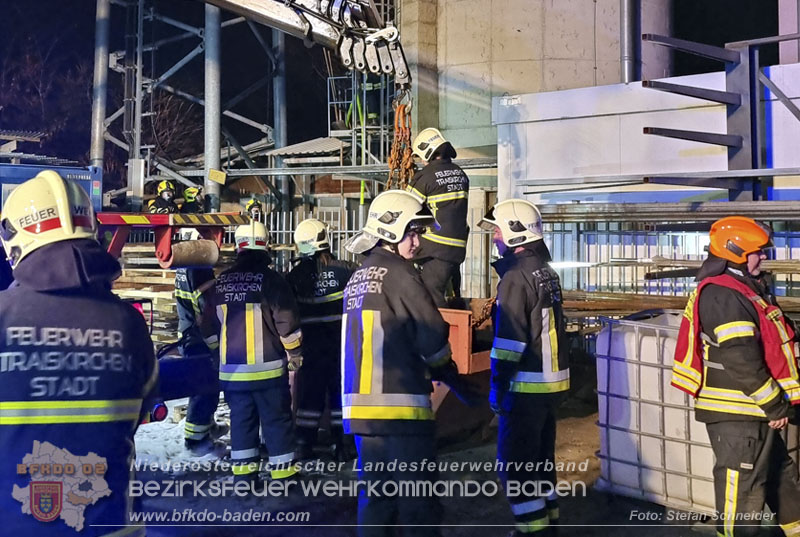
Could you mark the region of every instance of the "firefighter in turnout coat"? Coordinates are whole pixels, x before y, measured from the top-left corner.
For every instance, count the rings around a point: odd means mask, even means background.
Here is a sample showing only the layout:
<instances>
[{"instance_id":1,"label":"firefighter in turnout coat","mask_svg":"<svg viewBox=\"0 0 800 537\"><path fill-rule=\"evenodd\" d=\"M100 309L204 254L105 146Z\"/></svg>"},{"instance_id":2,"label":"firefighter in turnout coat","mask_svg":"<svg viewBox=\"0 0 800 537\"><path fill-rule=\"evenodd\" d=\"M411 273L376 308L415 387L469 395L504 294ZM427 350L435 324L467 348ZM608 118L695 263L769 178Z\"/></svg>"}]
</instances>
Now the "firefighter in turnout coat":
<instances>
[{"instance_id":1,"label":"firefighter in turnout coat","mask_svg":"<svg viewBox=\"0 0 800 537\"><path fill-rule=\"evenodd\" d=\"M294 439L287 368L294 371L302 365L300 320L296 303L289 286L279 274L268 267L271 261L267 250L268 236L265 226L257 221L238 227L235 233L237 259L232 267L220 274L212 288L204 311L202 324L207 344L220 350L219 380L231 413L231 458L235 479L249 480L259 487L259 426L261 426L269 453L269 467L272 480L294 476Z\"/></svg>"},{"instance_id":2,"label":"firefighter in turnout coat","mask_svg":"<svg viewBox=\"0 0 800 537\"><path fill-rule=\"evenodd\" d=\"M148 210L150 213L163 214L172 214L180 212L174 201L175 193L175 185L170 181L160 181L157 187L157 198L153 199L148 202Z\"/></svg>"},{"instance_id":3,"label":"firefighter in turnout coat","mask_svg":"<svg viewBox=\"0 0 800 537\"><path fill-rule=\"evenodd\" d=\"M176 306L178 317L179 347L182 357L213 354L204 341L199 322L204 306L203 292L213 285L214 271L211 267L180 268L175 271L175 290ZM214 416L219 400L219 393L192 396L189 400L184 430L186 447L198 455L213 450L211 436L212 432L218 435L219 430L215 430ZM182 232L182 240L195 240L200 237L196 229L189 228Z\"/></svg>"},{"instance_id":4,"label":"firefighter in turnout coat","mask_svg":"<svg viewBox=\"0 0 800 537\"><path fill-rule=\"evenodd\" d=\"M684 312L674 359L672 385L695 397L695 418L706 426L715 456L714 474L718 535L738 537L759 535L759 528L753 525L766 503L776 515L785 535L800 536L800 486L797 463L790 458L780 431L786 427L800 401L797 358L795 354L795 327L785 317L765 283L760 265L772 243L769 228L749 218L734 216L715 221L710 230L709 255L698 273L698 287L691 295Z\"/></svg>"},{"instance_id":5,"label":"firefighter in turnout coat","mask_svg":"<svg viewBox=\"0 0 800 537\"><path fill-rule=\"evenodd\" d=\"M15 283L0 296L0 447L4 460L0 470L4 490L0 502L3 535L94 536L110 535L144 536L144 527L132 525L130 514L134 506L128 492L133 452L133 438L141 416L143 400L152 396L157 384L157 368L147 324L140 312L111 293L111 282L120 275L120 265L96 242L96 222L89 195L75 182L63 180L55 171L45 171L17 187L6 199L0 222L0 236L13 269Z\"/></svg>"},{"instance_id":6,"label":"firefighter in turnout coat","mask_svg":"<svg viewBox=\"0 0 800 537\"><path fill-rule=\"evenodd\" d=\"M427 206L435 218L437 225L421 236L420 246L414 257L421 263L423 282L432 294L437 307L445 307L445 295L451 283L455 296L460 296L460 265L464 260L469 229L466 221L468 202L469 180L465 172L451 160L456 157L456 151L437 129L427 127L416 137L412 145L413 152L426 163L425 167L414 175L407 189L416 199Z\"/></svg>"},{"instance_id":7,"label":"firefighter in turnout coat","mask_svg":"<svg viewBox=\"0 0 800 537\"><path fill-rule=\"evenodd\" d=\"M509 481L536 481L556 485L555 458L556 421L555 408L569 388L570 378L561 291L559 277L548 265L551 257L542 237L542 223L539 211L533 204L524 200L512 199L496 204L481 221L481 227L494 231L494 242L502 256L493 266L501 279L498 286L495 322L495 336L491 353L492 368L490 405L499 416L497 458L502 463L534 463L534 469L504 469L499 473L504 485ZM541 535L555 534L559 516L556 493L544 496L520 495L508 497L517 524L513 536L534 533Z\"/></svg>"},{"instance_id":8,"label":"firefighter in turnout coat","mask_svg":"<svg viewBox=\"0 0 800 537\"><path fill-rule=\"evenodd\" d=\"M408 192L388 191L376 197L370 205L368 218L362 231L347 242L346 247L350 252L367 255L362 266L354 272L344 291L344 310L342 322L343 415L345 432L354 434L359 457L360 479L368 481L434 480L437 474L424 465L405 471L384 471L373 469L373 465L392 461L412 463L435 461L434 420L430 395L432 388L431 378L444 381L461 397L472 403L476 397L470 388L462 383L452 358L448 339L449 329L411 261L420 242L419 235L434 221L431 213ZM359 536L388 536L394 534L391 525L416 526L412 531L415 536L439 535L440 507L435 497L369 497L362 491L359 500Z\"/></svg>"},{"instance_id":9,"label":"firefighter in turnout coat","mask_svg":"<svg viewBox=\"0 0 800 537\"><path fill-rule=\"evenodd\" d=\"M319 424L327 399L330 410L331 433L335 455L341 460L349 459L342 428L340 353L343 290L356 266L350 262L336 260L331 253L327 225L314 218L301 221L294 233L294 241L298 249L299 261L286 277L293 290L299 306L304 336L304 364L295 377L297 394L296 428L298 440L298 458L304 459L312 457L312 449L317 439Z\"/></svg>"}]
</instances>

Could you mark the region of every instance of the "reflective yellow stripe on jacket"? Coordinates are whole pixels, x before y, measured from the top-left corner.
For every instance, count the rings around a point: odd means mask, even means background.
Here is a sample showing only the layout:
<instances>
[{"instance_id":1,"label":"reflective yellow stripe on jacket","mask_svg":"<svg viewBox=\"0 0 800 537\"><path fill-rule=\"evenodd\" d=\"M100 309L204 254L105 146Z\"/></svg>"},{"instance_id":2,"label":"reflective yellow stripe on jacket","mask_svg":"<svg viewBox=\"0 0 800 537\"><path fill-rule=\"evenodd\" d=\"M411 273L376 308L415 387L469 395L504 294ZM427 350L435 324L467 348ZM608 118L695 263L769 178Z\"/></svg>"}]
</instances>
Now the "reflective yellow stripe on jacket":
<instances>
[{"instance_id":1,"label":"reflective yellow stripe on jacket","mask_svg":"<svg viewBox=\"0 0 800 537\"><path fill-rule=\"evenodd\" d=\"M26 401L0 402L0 425L27 425L50 424L85 423L138 420L142 404L142 399L128 399L124 400L53 401Z\"/></svg>"}]
</instances>

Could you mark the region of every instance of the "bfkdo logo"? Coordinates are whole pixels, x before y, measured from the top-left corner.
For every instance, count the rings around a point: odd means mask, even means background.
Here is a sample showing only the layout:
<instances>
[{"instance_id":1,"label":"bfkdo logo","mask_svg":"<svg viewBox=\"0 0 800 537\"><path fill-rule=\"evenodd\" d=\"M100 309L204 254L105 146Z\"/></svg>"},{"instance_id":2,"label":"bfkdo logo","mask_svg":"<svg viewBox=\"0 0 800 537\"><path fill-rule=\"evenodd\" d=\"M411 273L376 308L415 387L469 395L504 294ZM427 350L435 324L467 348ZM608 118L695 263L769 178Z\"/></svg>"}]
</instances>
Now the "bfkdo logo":
<instances>
[{"instance_id":1,"label":"bfkdo logo","mask_svg":"<svg viewBox=\"0 0 800 537\"><path fill-rule=\"evenodd\" d=\"M62 510L63 484L60 482L38 481L32 481L30 484L30 506L31 512L34 518L42 522L50 522L57 519Z\"/></svg>"}]
</instances>

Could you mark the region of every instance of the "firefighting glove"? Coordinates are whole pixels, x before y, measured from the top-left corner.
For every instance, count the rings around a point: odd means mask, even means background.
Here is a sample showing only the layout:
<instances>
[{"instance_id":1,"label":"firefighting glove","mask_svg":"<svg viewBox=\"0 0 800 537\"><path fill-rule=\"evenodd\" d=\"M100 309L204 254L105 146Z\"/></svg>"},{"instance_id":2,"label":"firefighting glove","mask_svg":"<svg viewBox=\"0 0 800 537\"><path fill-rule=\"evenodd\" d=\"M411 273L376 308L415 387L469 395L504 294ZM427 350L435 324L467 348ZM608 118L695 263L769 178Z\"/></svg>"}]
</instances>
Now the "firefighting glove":
<instances>
[{"instance_id":1,"label":"firefighting glove","mask_svg":"<svg viewBox=\"0 0 800 537\"><path fill-rule=\"evenodd\" d=\"M296 371L300 369L303 364L303 355L288 355L288 371Z\"/></svg>"},{"instance_id":2,"label":"firefighting glove","mask_svg":"<svg viewBox=\"0 0 800 537\"><path fill-rule=\"evenodd\" d=\"M790 406L788 413L789 423L796 426L800 426L800 413L797 406Z\"/></svg>"},{"instance_id":3,"label":"firefighting glove","mask_svg":"<svg viewBox=\"0 0 800 537\"><path fill-rule=\"evenodd\" d=\"M469 381L467 375L460 375L454 362L450 361L445 365L431 369L431 375L433 380L440 381L446 384L455 395L465 404L472 407L477 406L483 401L483 397L477 385Z\"/></svg>"}]
</instances>

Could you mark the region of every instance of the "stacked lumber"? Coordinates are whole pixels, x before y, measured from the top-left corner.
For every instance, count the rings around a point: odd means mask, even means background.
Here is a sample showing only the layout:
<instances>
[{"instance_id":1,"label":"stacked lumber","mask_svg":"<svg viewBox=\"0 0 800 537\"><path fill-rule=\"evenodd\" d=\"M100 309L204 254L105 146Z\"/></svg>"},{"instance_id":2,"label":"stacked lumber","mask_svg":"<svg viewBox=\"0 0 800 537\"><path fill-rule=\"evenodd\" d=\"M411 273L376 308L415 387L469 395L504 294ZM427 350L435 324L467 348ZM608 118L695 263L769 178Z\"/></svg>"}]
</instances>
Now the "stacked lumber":
<instances>
[{"instance_id":1,"label":"stacked lumber","mask_svg":"<svg viewBox=\"0 0 800 537\"><path fill-rule=\"evenodd\" d=\"M178 338L178 331L177 312L174 295L174 271L162 269L124 268L119 279L114 282L113 290L119 296L126 299L140 300L145 299L151 301L153 310L152 338L155 343L162 344L174 341ZM145 312L148 317L147 307L145 304Z\"/></svg>"}]
</instances>

